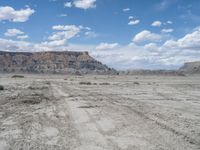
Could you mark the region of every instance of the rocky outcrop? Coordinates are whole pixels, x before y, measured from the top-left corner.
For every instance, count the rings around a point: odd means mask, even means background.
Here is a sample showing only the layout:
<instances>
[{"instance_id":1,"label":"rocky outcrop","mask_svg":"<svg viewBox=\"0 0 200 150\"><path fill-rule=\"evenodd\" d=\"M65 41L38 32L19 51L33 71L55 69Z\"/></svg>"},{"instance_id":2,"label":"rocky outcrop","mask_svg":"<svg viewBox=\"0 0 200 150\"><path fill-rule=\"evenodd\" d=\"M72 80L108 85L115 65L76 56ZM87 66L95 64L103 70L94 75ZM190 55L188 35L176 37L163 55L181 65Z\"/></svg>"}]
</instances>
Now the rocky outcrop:
<instances>
[{"instance_id":1,"label":"rocky outcrop","mask_svg":"<svg viewBox=\"0 0 200 150\"><path fill-rule=\"evenodd\" d=\"M190 74L199 74L200 72L200 61L195 61L197 62L189 62L185 63L183 67L180 68L179 71Z\"/></svg>"},{"instance_id":2,"label":"rocky outcrop","mask_svg":"<svg viewBox=\"0 0 200 150\"><path fill-rule=\"evenodd\" d=\"M14 72L25 73L59 73L63 74L67 73L74 74L85 74L89 73L100 74L114 74L117 72L113 69L111 69L104 65L100 62L89 56L88 52L73 52L69 51L59 52L37 52L33 53L25 52L5 52L1 51L0 54L0 72L10 73Z\"/></svg>"},{"instance_id":3,"label":"rocky outcrop","mask_svg":"<svg viewBox=\"0 0 200 150\"><path fill-rule=\"evenodd\" d=\"M122 71L118 74L125 75L156 75L171 76L183 76L185 75L181 72L177 70L145 70L139 69L141 70L132 70Z\"/></svg>"}]
</instances>

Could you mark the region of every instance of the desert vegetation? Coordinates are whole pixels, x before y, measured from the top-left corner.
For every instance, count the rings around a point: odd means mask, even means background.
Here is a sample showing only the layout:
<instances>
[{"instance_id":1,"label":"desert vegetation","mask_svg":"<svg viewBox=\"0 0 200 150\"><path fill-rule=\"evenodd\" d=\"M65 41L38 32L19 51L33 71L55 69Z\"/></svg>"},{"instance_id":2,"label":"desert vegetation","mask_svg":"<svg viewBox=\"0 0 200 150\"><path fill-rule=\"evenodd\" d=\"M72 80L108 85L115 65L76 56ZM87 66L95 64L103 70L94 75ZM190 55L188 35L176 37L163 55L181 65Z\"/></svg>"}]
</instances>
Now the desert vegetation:
<instances>
[{"instance_id":1,"label":"desert vegetation","mask_svg":"<svg viewBox=\"0 0 200 150\"><path fill-rule=\"evenodd\" d=\"M12 78L24 78L24 76L22 75L13 75Z\"/></svg>"},{"instance_id":2,"label":"desert vegetation","mask_svg":"<svg viewBox=\"0 0 200 150\"><path fill-rule=\"evenodd\" d=\"M4 86L2 85L0 85L0 91L3 91L4 90Z\"/></svg>"}]
</instances>

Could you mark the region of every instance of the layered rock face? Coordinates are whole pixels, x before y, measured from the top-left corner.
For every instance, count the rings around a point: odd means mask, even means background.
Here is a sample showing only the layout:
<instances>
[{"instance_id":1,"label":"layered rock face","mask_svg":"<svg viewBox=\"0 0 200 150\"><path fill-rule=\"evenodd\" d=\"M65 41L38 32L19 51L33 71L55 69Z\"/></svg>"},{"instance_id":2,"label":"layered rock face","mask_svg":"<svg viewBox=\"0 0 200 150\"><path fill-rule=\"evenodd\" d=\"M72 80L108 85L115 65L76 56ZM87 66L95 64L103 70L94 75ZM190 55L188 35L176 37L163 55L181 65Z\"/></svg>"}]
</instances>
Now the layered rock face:
<instances>
[{"instance_id":1,"label":"layered rock face","mask_svg":"<svg viewBox=\"0 0 200 150\"><path fill-rule=\"evenodd\" d=\"M73 74L78 72L81 73L88 74L86 73L105 74L116 73L116 71L107 67L107 66L102 64L102 63L97 61L88 54L88 52L72 52L68 51L60 52L37 52L33 53L23 52L5 52L1 51L0 54L0 72L11 73L11 72L32 73L62 73L60 74L68 73Z\"/></svg>"},{"instance_id":2,"label":"layered rock face","mask_svg":"<svg viewBox=\"0 0 200 150\"><path fill-rule=\"evenodd\" d=\"M175 70L145 70L139 69L141 70L132 70L122 71L118 74L127 75L156 75L171 76L183 76L185 75L180 72L181 71Z\"/></svg>"},{"instance_id":3,"label":"layered rock face","mask_svg":"<svg viewBox=\"0 0 200 150\"><path fill-rule=\"evenodd\" d=\"M182 67L178 70L181 71L185 73L194 74L199 74L200 72L200 61L195 61L197 62L189 62L185 63L183 67Z\"/></svg>"}]
</instances>

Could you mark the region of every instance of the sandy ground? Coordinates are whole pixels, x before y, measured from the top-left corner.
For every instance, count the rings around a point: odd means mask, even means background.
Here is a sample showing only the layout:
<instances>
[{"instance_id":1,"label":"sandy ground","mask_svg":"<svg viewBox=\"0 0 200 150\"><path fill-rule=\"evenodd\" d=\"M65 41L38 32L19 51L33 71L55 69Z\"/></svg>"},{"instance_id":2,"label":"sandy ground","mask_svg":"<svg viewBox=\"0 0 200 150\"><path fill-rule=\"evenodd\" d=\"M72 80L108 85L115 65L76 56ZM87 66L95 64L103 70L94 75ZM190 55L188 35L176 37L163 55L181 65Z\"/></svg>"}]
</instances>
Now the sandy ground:
<instances>
[{"instance_id":1,"label":"sandy ground","mask_svg":"<svg viewBox=\"0 0 200 150\"><path fill-rule=\"evenodd\" d=\"M42 150L46 149L59 150L195 150L200 149L200 76L175 77L153 76L55 76L49 76L27 75L23 79L18 78L14 79L9 75L0 75L0 84L6 88L0 92L0 150Z\"/></svg>"}]
</instances>

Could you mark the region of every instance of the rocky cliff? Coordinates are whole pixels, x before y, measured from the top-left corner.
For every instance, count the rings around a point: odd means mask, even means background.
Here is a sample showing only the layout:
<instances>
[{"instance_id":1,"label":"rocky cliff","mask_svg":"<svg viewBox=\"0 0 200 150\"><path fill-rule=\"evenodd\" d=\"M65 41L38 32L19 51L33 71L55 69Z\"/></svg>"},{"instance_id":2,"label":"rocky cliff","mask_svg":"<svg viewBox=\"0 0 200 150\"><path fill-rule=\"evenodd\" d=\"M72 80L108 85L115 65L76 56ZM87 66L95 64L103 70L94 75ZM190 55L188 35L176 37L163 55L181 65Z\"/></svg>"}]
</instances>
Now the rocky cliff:
<instances>
[{"instance_id":1,"label":"rocky cliff","mask_svg":"<svg viewBox=\"0 0 200 150\"><path fill-rule=\"evenodd\" d=\"M81 73L85 74L89 73L102 74L111 74L116 73L116 71L107 67L90 56L89 56L88 52L72 52L68 51L60 52L37 52L33 53L25 52L6 52L0 51L0 72L11 73L11 72L28 73L68 73L72 74Z\"/></svg>"},{"instance_id":2,"label":"rocky cliff","mask_svg":"<svg viewBox=\"0 0 200 150\"><path fill-rule=\"evenodd\" d=\"M185 65L178 70L185 73L194 74L199 74L200 72L200 61L195 61L197 62L188 62L184 64Z\"/></svg>"}]
</instances>

